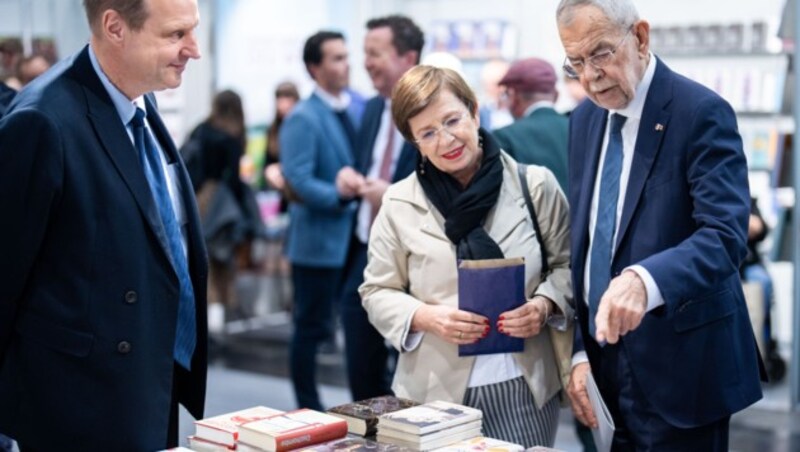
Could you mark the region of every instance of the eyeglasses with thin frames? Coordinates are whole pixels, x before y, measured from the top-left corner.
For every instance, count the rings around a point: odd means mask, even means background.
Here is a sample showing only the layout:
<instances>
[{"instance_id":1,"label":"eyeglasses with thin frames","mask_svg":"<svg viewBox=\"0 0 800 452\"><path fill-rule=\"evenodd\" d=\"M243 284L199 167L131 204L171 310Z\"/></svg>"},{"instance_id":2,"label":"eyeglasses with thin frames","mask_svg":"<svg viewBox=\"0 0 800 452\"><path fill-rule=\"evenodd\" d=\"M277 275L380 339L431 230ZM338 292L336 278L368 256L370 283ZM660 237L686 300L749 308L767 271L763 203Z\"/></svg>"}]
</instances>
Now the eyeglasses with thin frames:
<instances>
[{"instance_id":1,"label":"eyeglasses with thin frames","mask_svg":"<svg viewBox=\"0 0 800 452\"><path fill-rule=\"evenodd\" d=\"M617 51L631 33L634 27L630 27L618 44L611 49L601 51L584 59L572 59L566 57L563 64L563 70L568 77L574 79L578 79L583 73L585 69L585 62L588 62L594 69L600 69L608 65L613 59Z\"/></svg>"},{"instance_id":2,"label":"eyeglasses with thin frames","mask_svg":"<svg viewBox=\"0 0 800 452\"><path fill-rule=\"evenodd\" d=\"M421 147L428 148L432 148L438 145L442 130L445 131L452 136L465 122L467 114L462 112L462 113L449 117L443 121L441 127L433 129L425 129L414 141Z\"/></svg>"}]
</instances>

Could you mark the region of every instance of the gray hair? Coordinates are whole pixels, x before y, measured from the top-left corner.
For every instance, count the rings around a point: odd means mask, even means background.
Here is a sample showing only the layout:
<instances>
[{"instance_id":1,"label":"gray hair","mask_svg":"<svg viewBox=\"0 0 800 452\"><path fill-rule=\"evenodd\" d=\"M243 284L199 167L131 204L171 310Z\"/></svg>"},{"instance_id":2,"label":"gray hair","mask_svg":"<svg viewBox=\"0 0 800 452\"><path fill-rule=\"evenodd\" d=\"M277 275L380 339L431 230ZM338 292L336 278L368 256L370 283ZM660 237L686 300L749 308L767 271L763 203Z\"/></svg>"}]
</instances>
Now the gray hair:
<instances>
[{"instance_id":1,"label":"gray hair","mask_svg":"<svg viewBox=\"0 0 800 452\"><path fill-rule=\"evenodd\" d=\"M631 0L561 0L557 8L556 15L558 25L568 25L575 19L575 12L578 7L591 6L598 8L608 18L610 22L615 24L621 29L626 29L639 20L639 15Z\"/></svg>"}]
</instances>

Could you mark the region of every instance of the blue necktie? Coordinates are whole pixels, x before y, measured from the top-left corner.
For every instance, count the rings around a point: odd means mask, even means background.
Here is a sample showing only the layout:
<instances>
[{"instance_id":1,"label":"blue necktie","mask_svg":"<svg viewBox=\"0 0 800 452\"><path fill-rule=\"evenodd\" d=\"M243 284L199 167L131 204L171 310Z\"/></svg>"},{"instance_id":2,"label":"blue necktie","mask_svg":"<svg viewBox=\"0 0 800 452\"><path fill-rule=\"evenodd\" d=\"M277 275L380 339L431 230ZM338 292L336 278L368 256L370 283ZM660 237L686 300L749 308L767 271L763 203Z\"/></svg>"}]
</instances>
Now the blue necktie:
<instances>
[{"instance_id":1,"label":"blue necktie","mask_svg":"<svg viewBox=\"0 0 800 452\"><path fill-rule=\"evenodd\" d=\"M590 277L589 286L589 328L591 336L595 337L595 318L601 298L610 283L613 242L615 232L620 178L623 156L623 143L621 130L627 118L618 114L612 114L610 132L601 177L597 207L597 215L591 250Z\"/></svg>"},{"instance_id":2,"label":"blue necktie","mask_svg":"<svg viewBox=\"0 0 800 452\"><path fill-rule=\"evenodd\" d=\"M195 304L193 289L188 270L188 266L182 243L182 234L175 215L161 163L159 152L150 134L144 127L145 112L137 107L136 112L131 122L135 144L154 199L156 203L168 242L173 265L179 278L180 289L179 294L178 317L174 350L174 359L183 367L190 371L192 357L196 343Z\"/></svg>"}]
</instances>

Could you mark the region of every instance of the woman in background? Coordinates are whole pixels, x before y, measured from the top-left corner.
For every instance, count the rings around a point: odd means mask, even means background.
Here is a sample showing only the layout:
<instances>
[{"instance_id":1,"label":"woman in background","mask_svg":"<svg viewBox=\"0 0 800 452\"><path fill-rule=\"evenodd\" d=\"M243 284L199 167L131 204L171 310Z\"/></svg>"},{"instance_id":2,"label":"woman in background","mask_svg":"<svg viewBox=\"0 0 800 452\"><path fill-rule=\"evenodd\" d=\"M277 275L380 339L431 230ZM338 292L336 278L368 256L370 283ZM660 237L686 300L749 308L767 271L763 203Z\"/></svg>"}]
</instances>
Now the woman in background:
<instances>
[{"instance_id":1,"label":"woman in background","mask_svg":"<svg viewBox=\"0 0 800 452\"><path fill-rule=\"evenodd\" d=\"M530 447L536 445L552 446L555 440L562 380L547 325L551 318L560 318L562 330L573 315L569 271L569 235L567 202L550 170L532 165L527 170L527 187L520 187L516 164L479 125L478 106L474 93L455 71L419 65L402 76L392 95L392 115L404 138L418 147L422 162L412 175L388 188L371 232L368 248L369 259L360 293L371 323L401 352L392 386L397 396L420 401L444 400L482 409L484 435ZM458 259L493 259L525 257L525 298L520 307L503 313L497 323L491 324L485 316L458 309ZM524 352L459 357L458 346L478 342L492 329L524 340ZM522 189L531 192L551 272L542 276L540 249L531 218L525 207Z\"/></svg>"},{"instance_id":2,"label":"woman in background","mask_svg":"<svg viewBox=\"0 0 800 452\"><path fill-rule=\"evenodd\" d=\"M181 151L192 176L209 255L208 314L209 332L220 333L224 330L225 308L232 309L236 304L235 290L236 250L246 242L252 231L248 231L248 223L245 204L245 187L239 176L240 161L246 144L244 113L240 96L231 90L225 90L214 96L210 116L193 130Z\"/></svg>"},{"instance_id":3,"label":"woman in background","mask_svg":"<svg viewBox=\"0 0 800 452\"><path fill-rule=\"evenodd\" d=\"M265 162L264 176L267 183L273 188L281 192L282 197L280 212L286 212L288 203L286 184L281 171L280 165L279 132L280 126L299 100L299 93L295 84L291 82L282 82L277 87L275 91L275 104L276 108L274 120L267 130L267 140Z\"/></svg>"}]
</instances>

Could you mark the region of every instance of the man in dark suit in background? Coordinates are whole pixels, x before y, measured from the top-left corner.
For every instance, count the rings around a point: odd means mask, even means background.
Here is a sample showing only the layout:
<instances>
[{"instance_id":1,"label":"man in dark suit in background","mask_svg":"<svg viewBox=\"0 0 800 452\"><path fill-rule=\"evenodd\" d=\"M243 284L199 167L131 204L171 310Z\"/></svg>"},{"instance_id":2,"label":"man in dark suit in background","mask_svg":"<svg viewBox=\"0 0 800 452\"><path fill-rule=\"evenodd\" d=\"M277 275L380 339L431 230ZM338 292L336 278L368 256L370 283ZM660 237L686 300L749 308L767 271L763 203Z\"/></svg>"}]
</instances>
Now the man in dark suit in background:
<instances>
[{"instance_id":1,"label":"man in dark suit in background","mask_svg":"<svg viewBox=\"0 0 800 452\"><path fill-rule=\"evenodd\" d=\"M16 439L24 450L156 450L177 445L179 402L197 418L203 417L206 380L206 257L190 180L155 106L151 91L179 87L187 62L200 56L194 32L199 20L196 0L83 0L92 32L90 44L34 81L16 97L0 125L0 234L0 430Z\"/></svg>"},{"instance_id":2,"label":"man in dark suit in background","mask_svg":"<svg viewBox=\"0 0 800 452\"><path fill-rule=\"evenodd\" d=\"M286 242L286 255L292 266L292 280L294 289L293 332L290 347L290 371L298 406L324 411L316 386L316 354L320 343L333 336L332 310L341 288L341 277L353 226L356 207L353 194L342 189L335 182L339 170L354 165L353 148L360 119L346 89L349 84L349 66L347 49L343 34L331 31L321 31L308 38L304 46L303 59L307 69L316 84L313 94L294 108L280 129L281 164L286 181L297 197L289 205L290 222Z\"/></svg>"},{"instance_id":3,"label":"man in dark suit in background","mask_svg":"<svg viewBox=\"0 0 800 452\"><path fill-rule=\"evenodd\" d=\"M370 324L358 293L367 259L367 244L370 226L381 204L381 199L389 184L404 178L413 172L417 159L417 153L413 146L405 141L393 122L391 114L391 92L397 82L407 70L418 64L424 42L424 36L420 28L409 18L397 15L368 20L365 41L365 67L378 94L367 102L356 148L356 166L344 168L337 177L337 184L343 192L361 199L346 262L341 308L342 322L344 329L349 387L354 401L391 393L391 376L388 369L389 352L380 333Z\"/></svg>"},{"instance_id":4,"label":"man in dark suit in background","mask_svg":"<svg viewBox=\"0 0 800 452\"><path fill-rule=\"evenodd\" d=\"M750 203L746 163L734 113L728 103L713 92L673 72L649 51L649 23L640 19L631 0L604 1L596 0L562 0L557 11L559 33L566 55L564 71L581 81L591 101L577 107L570 118L569 167L573 285L579 322L576 332L576 352L569 391L576 417L591 425L597 424L586 393L586 379L590 369L616 423L613 450L728 451L729 416L761 398L758 356L737 270L745 254Z\"/></svg>"},{"instance_id":5,"label":"man in dark suit in background","mask_svg":"<svg viewBox=\"0 0 800 452\"><path fill-rule=\"evenodd\" d=\"M492 132L501 147L519 162L544 166L552 171L564 192L567 188L567 153L568 119L553 108L558 97L555 84L557 79L552 65L542 59L528 58L515 62L498 84L505 88L510 110L516 122Z\"/></svg>"},{"instance_id":6,"label":"man in dark suit in background","mask_svg":"<svg viewBox=\"0 0 800 452\"><path fill-rule=\"evenodd\" d=\"M16 94L15 90L7 86L4 82L0 81L0 117L1 119L12 100Z\"/></svg>"}]
</instances>

